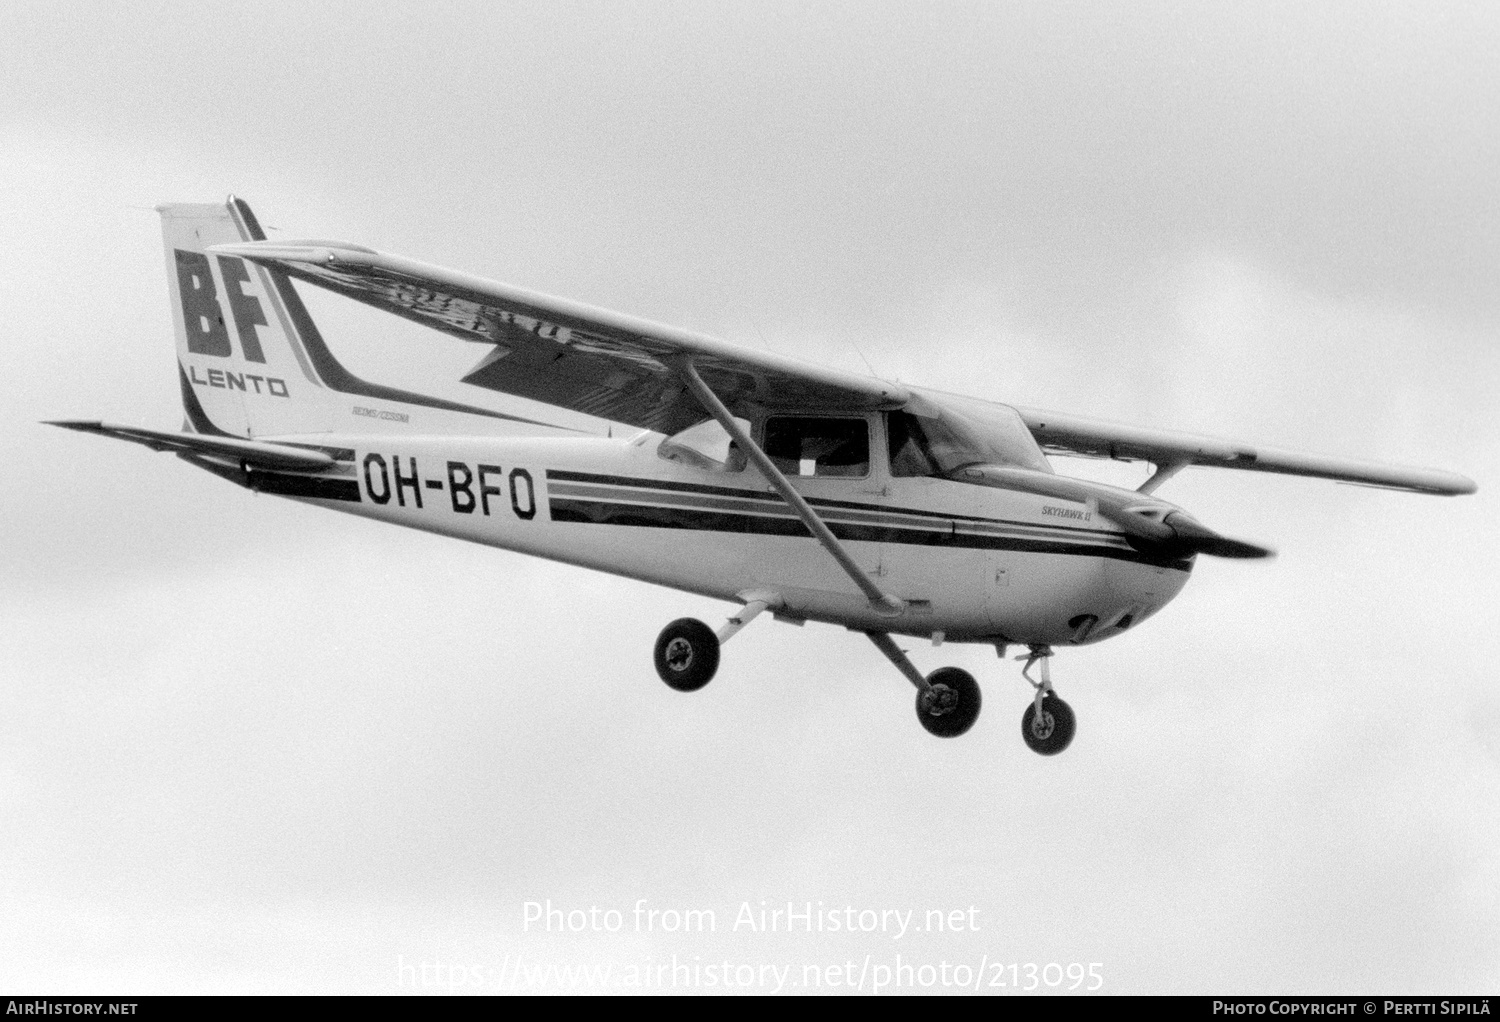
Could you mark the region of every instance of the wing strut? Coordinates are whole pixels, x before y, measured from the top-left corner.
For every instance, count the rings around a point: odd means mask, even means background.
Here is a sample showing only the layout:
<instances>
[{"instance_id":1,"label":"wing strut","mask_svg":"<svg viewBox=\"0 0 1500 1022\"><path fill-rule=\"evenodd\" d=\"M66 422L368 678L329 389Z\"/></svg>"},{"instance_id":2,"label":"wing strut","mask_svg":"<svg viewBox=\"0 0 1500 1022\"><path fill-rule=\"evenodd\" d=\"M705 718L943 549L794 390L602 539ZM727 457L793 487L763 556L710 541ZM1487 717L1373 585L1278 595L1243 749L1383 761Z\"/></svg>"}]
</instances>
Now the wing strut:
<instances>
[{"instance_id":1,"label":"wing strut","mask_svg":"<svg viewBox=\"0 0 1500 1022\"><path fill-rule=\"evenodd\" d=\"M834 558L866 596L873 607L883 614L894 616L905 610L905 602L884 592L850 555L812 508L765 453L739 425L726 407L700 377L691 360L682 360L676 367L682 380L708 411L724 428L800 518L812 534Z\"/></svg>"},{"instance_id":2,"label":"wing strut","mask_svg":"<svg viewBox=\"0 0 1500 1022\"><path fill-rule=\"evenodd\" d=\"M1152 476L1137 488L1137 492L1145 494L1152 494L1160 486L1189 465L1187 461L1163 461L1155 465L1155 470Z\"/></svg>"}]
</instances>

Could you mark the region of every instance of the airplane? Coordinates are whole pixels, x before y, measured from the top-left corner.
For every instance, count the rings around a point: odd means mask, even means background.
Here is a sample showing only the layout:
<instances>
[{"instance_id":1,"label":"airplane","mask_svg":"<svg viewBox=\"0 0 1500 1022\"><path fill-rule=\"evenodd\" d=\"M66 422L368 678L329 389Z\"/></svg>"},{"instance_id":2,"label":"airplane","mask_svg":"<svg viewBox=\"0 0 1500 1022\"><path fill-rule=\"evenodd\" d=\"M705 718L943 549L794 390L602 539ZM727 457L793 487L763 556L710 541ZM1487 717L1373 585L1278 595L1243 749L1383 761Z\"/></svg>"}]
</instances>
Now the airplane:
<instances>
[{"instance_id":1,"label":"airplane","mask_svg":"<svg viewBox=\"0 0 1500 1022\"><path fill-rule=\"evenodd\" d=\"M965 734L981 712L981 689L972 674L952 666L921 674L895 636L1025 649L1022 675L1035 689L1022 714L1022 739L1033 752L1053 756L1072 742L1077 718L1053 688L1049 667L1055 647L1093 644L1135 629L1180 593L1198 557L1267 558L1269 548L1218 534L1155 491L1190 465L1279 473L1436 495L1473 494L1476 483L1455 473L1302 453L981 400L828 368L340 241L269 241L249 205L232 195L224 203L159 205L185 421L178 432L78 419L49 424L144 444L253 491L607 572L739 605L720 629L687 617L666 624L652 650L656 673L673 690L696 692L715 676L724 644L763 613L799 626L813 620L864 633L916 690L915 713L926 732L944 738ZM321 288L480 346L480 357L461 379L474 403L362 379L344 368L320 333L292 281ZM1146 462L1154 472L1134 490L1057 474L1049 454Z\"/></svg>"}]
</instances>

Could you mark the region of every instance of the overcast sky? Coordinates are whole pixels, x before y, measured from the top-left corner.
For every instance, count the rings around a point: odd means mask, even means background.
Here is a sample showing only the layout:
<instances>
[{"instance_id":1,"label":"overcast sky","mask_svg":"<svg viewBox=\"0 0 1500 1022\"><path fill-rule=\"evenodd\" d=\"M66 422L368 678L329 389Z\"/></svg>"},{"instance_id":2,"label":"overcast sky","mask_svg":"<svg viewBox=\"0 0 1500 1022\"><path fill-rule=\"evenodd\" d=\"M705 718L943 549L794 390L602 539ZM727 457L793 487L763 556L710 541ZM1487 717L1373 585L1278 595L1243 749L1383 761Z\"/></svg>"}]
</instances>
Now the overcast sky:
<instances>
[{"instance_id":1,"label":"overcast sky","mask_svg":"<svg viewBox=\"0 0 1500 1022\"><path fill-rule=\"evenodd\" d=\"M1500 8L1484 3L1027 4L60 4L8 2L0 14L0 456L0 988L41 992L431 992L455 976L404 967L463 964L459 986L494 991L515 966L681 963L803 967L992 964L1025 983L1027 963L1096 963L1110 992L1492 992L1500 983L1500 559L1493 529L1500 478L1500 207ZM914 646L918 667L965 666L984 684L985 710L969 736L941 743L913 720L911 689L864 639L835 628L758 622L732 641L714 684L690 698L666 690L649 664L659 627L684 614L719 623L727 608L695 597L249 494L166 456L36 424L81 416L169 429L181 421L156 203L218 200L231 191L249 200L274 237L336 237L822 362L983 397L1315 451L1452 468L1480 481L1477 497L1438 499L1277 477L1194 469L1160 491L1218 530L1278 548L1274 562L1203 561L1179 600L1138 632L1054 658L1054 680L1080 716L1075 745L1055 760L1030 754L1017 733L1030 688L988 648ZM324 299L314 309L350 368L385 383L441 376L458 344ZM742 903L882 911L975 910L962 933L771 934L732 929ZM622 933L538 933L526 903L622 912ZM638 933L633 908L714 910L716 934ZM1058 467L1136 483L1145 471L1058 461Z\"/></svg>"}]
</instances>

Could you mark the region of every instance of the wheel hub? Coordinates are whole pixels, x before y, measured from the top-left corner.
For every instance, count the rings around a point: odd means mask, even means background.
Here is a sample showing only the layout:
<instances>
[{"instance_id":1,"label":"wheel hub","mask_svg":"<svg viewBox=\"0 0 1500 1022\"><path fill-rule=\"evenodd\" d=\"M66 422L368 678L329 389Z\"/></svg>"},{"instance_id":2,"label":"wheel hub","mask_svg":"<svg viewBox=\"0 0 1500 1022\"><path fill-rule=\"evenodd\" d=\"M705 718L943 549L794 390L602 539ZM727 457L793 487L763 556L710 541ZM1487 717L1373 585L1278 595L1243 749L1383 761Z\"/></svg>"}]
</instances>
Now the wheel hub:
<instances>
[{"instance_id":1,"label":"wheel hub","mask_svg":"<svg viewBox=\"0 0 1500 1022\"><path fill-rule=\"evenodd\" d=\"M943 716L953 711L957 706L959 697L957 691L944 683L934 683L922 695L923 712L931 716Z\"/></svg>"},{"instance_id":2,"label":"wheel hub","mask_svg":"<svg viewBox=\"0 0 1500 1022\"><path fill-rule=\"evenodd\" d=\"M663 659L669 668L678 672L685 671L691 664L693 657L692 644L683 638L677 637L669 641L664 652Z\"/></svg>"},{"instance_id":3,"label":"wheel hub","mask_svg":"<svg viewBox=\"0 0 1500 1022\"><path fill-rule=\"evenodd\" d=\"M1045 740L1051 737L1055 729L1055 720L1052 713L1044 711L1034 715L1031 724L1031 734L1038 740Z\"/></svg>"}]
</instances>

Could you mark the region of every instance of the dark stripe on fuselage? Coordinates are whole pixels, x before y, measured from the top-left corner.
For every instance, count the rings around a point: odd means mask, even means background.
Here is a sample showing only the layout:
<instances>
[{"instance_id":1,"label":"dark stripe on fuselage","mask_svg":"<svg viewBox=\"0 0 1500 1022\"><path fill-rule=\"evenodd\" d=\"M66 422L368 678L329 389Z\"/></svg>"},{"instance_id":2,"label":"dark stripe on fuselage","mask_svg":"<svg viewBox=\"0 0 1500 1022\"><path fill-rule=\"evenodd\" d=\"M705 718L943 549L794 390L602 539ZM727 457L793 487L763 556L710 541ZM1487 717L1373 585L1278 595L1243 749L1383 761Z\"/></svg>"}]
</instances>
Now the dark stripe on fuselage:
<instances>
[{"instance_id":1,"label":"dark stripe on fuselage","mask_svg":"<svg viewBox=\"0 0 1500 1022\"><path fill-rule=\"evenodd\" d=\"M348 502L362 502L358 480L346 478L333 478L283 473L251 468L246 474L248 487L260 492L283 496L310 498Z\"/></svg>"},{"instance_id":2,"label":"dark stripe on fuselage","mask_svg":"<svg viewBox=\"0 0 1500 1022\"><path fill-rule=\"evenodd\" d=\"M785 507L785 500L777 494L745 489L560 470L547 470L548 481L592 483L717 496L727 496ZM1103 537L1121 535L1118 531L1067 526L1056 523L1042 523L931 511L920 509L814 497L807 497L808 504L818 508L846 509L885 514L896 514L950 521L1066 530L1071 533Z\"/></svg>"},{"instance_id":3,"label":"dark stripe on fuselage","mask_svg":"<svg viewBox=\"0 0 1500 1022\"><path fill-rule=\"evenodd\" d=\"M694 530L811 538L806 526L799 519L661 506L550 498L550 515L553 522ZM1192 560L1156 558L1131 548L1063 541L852 524L830 521L825 523L839 540L970 549L991 549L1107 558L1189 571Z\"/></svg>"}]
</instances>

